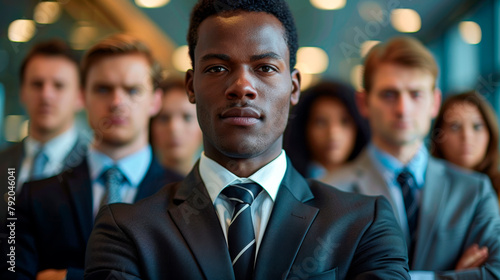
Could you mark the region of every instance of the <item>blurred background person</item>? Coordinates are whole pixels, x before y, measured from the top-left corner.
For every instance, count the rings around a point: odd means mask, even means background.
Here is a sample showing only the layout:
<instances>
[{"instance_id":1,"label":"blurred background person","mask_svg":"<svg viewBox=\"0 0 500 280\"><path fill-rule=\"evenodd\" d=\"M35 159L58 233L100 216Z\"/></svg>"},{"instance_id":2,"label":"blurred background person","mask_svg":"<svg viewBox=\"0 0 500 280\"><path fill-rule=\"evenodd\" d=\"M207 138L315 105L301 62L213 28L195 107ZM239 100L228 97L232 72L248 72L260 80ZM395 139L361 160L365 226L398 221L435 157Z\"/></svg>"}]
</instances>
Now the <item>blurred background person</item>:
<instances>
[{"instance_id":1,"label":"blurred background person","mask_svg":"<svg viewBox=\"0 0 500 280\"><path fill-rule=\"evenodd\" d=\"M355 90L350 86L335 81L323 81L304 92L298 105L292 109L291 119L288 125L285 141L285 149L296 169L304 176L308 178L320 178L334 171L357 156L369 140L369 130L367 122L359 113L355 103Z\"/></svg>"},{"instance_id":2,"label":"blurred background person","mask_svg":"<svg viewBox=\"0 0 500 280\"><path fill-rule=\"evenodd\" d=\"M174 170L183 175L187 175L192 168L195 161L199 158L202 142L202 133L197 120L196 106L190 103L187 96L183 79L174 78L165 81L160 84L162 91L162 105L160 113L151 120L151 135L150 139L154 152L163 166Z\"/></svg>"},{"instance_id":3,"label":"blurred background person","mask_svg":"<svg viewBox=\"0 0 500 280\"><path fill-rule=\"evenodd\" d=\"M94 138L83 161L71 170L46 179L27 183L20 194L16 206L18 221L16 225L16 247L23 257L16 260L16 274L10 273L0 265L0 279L35 279L83 279L83 273L86 244L93 227L93 221L100 207L112 203L133 203L155 193L166 184L181 180L182 176L161 166L157 161L148 142L150 118L160 110L161 93L158 87L160 68L152 56L149 48L141 41L132 36L124 34L116 34L101 41L88 50L82 60L82 94L87 112L88 123L94 132Z\"/></svg>"},{"instance_id":4,"label":"blurred background person","mask_svg":"<svg viewBox=\"0 0 500 280\"><path fill-rule=\"evenodd\" d=\"M82 109L83 103L80 93L79 70L77 60L70 48L63 41L51 40L35 44L24 58L20 68L20 100L29 118L28 136L21 141L0 152L0 171L1 190L0 209L0 218L1 232L5 229L8 198L8 169L15 170L12 174L16 181L15 191L18 195L24 182L48 177L58 174L63 170L76 166L85 154L87 142L84 136L78 134L74 124L76 112Z\"/></svg>"},{"instance_id":5,"label":"blurred background person","mask_svg":"<svg viewBox=\"0 0 500 280\"><path fill-rule=\"evenodd\" d=\"M20 70L20 99L29 117L28 135L23 141L12 146L0 153L0 157L5 160L0 164L5 166L4 171L9 167L17 170L18 185L16 190L19 194L23 182L49 177L57 174L67 167L74 167L79 161L75 163L75 155L71 155L72 152L78 152L76 148L80 142L84 147L87 143L78 134L74 126L75 114L83 108L83 101L80 94L80 87L78 62L72 50L61 40L51 40L36 44L27 55L23 61ZM85 153L80 151L79 160Z\"/></svg>"},{"instance_id":6,"label":"blurred background person","mask_svg":"<svg viewBox=\"0 0 500 280\"><path fill-rule=\"evenodd\" d=\"M490 178L497 193L500 194L500 181L498 169L499 154L498 153L498 124L495 113L489 104L484 98L474 91L470 91L465 93L451 96L444 102L436 119L434 126L433 133L434 137L431 137L431 151L434 156L440 158L447 160L466 169L478 171L487 174Z\"/></svg>"}]
</instances>

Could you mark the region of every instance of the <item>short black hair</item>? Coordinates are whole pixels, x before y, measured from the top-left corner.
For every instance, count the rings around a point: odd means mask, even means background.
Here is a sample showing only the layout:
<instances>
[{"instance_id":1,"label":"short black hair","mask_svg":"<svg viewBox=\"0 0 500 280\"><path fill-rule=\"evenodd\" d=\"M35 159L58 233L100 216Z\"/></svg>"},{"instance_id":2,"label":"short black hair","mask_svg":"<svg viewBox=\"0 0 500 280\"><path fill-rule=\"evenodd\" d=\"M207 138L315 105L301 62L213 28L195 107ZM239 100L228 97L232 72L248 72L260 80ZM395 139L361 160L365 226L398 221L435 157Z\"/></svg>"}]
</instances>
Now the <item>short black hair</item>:
<instances>
[{"instance_id":1,"label":"short black hair","mask_svg":"<svg viewBox=\"0 0 500 280\"><path fill-rule=\"evenodd\" d=\"M23 60L20 70L20 80L21 84L23 83L25 74L26 68L28 64L34 57L39 56L58 57L62 57L67 59L74 64L79 71L78 60L76 54L71 49L65 42L59 39L52 39L52 40L41 42L34 45Z\"/></svg>"},{"instance_id":2,"label":"short black hair","mask_svg":"<svg viewBox=\"0 0 500 280\"><path fill-rule=\"evenodd\" d=\"M296 55L298 47L298 36L293 16L287 4L284 0L200 0L193 9L191 14L190 23L187 39L189 48L189 53L194 69L194 52L198 39L198 30L201 23L207 18L211 16L234 11L257 12L264 12L275 16L282 24L285 30L285 40L288 46L290 57L290 68L293 69L296 62Z\"/></svg>"}]
</instances>

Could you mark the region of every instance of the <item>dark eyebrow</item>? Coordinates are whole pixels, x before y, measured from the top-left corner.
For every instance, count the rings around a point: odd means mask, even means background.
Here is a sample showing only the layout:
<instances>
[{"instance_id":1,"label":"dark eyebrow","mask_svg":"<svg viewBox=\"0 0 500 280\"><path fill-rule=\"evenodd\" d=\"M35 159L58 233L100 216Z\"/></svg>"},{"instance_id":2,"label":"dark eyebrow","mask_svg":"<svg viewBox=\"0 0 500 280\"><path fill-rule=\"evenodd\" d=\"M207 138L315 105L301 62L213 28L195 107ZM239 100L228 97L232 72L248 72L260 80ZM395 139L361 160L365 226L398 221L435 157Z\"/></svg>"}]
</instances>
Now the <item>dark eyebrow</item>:
<instances>
[{"instance_id":1,"label":"dark eyebrow","mask_svg":"<svg viewBox=\"0 0 500 280\"><path fill-rule=\"evenodd\" d=\"M263 59L269 58L279 60L283 60L281 56L273 52L269 52L267 53L256 55L251 56L251 61L257 61Z\"/></svg>"},{"instance_id":2,"label":"dark eyebrow","mask_svg":"<svg viewBox=\"0 0 500 280\"><path fill-rule=\"evenodd\" d=\"M230 56L223 54L205 54L201 59L202 62L204 62L211 59L217 59L225 61L229 61L230 60Z\"/></svg>"},{"instance_id":3,"label":"dark eyebrow","mask_svg":"<svg viewBox=\"0 0 500 280\"><path fill-rule=\"evenodd\" d=\"M253 61L257 61L263 59L269 58L279 60L283 60L281 56L273 52L269 52L263 54L255 55L251 56L250 60L253 62ZM202 57L201 60L203 62L207 61L211 59L217 59L225 61L229 61L230 60L230 56L223 54L217 54L213 53L215 54L207 54Z\"/></svg>"}]
</instances>

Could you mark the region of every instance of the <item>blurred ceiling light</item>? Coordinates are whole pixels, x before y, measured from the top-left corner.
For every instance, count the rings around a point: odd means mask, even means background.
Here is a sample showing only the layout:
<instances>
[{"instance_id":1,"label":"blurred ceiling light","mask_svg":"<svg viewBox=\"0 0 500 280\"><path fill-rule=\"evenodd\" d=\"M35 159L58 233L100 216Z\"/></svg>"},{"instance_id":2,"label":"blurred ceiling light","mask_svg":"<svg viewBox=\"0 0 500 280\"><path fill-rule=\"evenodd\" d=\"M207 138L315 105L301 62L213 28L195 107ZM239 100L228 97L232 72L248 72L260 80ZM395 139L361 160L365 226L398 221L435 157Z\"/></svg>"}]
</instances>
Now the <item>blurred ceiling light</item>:
<instances>
[{"instance_id":1,"label":"blurred ceiling light","mask_svg":"<svg viewBox=\"0 0 500 280\"><path fill-rule=\"evenodd\" d=\"M44 24L49 24L53 23L58 20L61 14L61 8L59 3L57 2L51 2L45 1L37 4L34 11L34 19L37 23Z\"/></svg>"},{"instance_id":2,"label":"blurred ceiling light","mask_svg":"<svg viewBox=\"0 0 500 280\"><path fill-rule=\"evenodd\" d=\"M80 21L82 22L78 22L71 32L69 40L72 48L76 50L84 50L91 46L98 34L97 28L93 26L89 23L85 21Z\"/></svg>"},{"instance_id":3,"label":"blurred ceiling light","mask_svg":"<svg viewBox=\"0 0 500 280\"><path fill-rule=\"evenodd\" d=\"M393 26L397 31L405 33L413 33L419 31L421 27L421 19L419 15L415 10L411 9L394 9L391 13L391 22Z\"/></svg>"},{"instance_id":4,"label":"blurred ceiling light","mask_svg":"<svg viewBox=\"0 0 500 280\"><path fill-rule=\"evenodd\" d=\"M171 1L169 0L135 0L135 2L137 5L137 6L145 8L156 8L161 7L169 3Z\"/></svg>"},{"instance_id":5,"label":"blurred ceiling light","mask_svg":"<svg viewBox=\"0 0 500 280\"><path fill-rule=\"evenodd\" d=\"M311 4L315 7L319 9L326 10L335 10L344 8L345 4L346 4L346 0L310 0Z\"/></svg>"},{"instance_id":6,"label":"blurred ceiling light","mask_svg":"<svg viewBox=\"0 0 500 280\"><path fill-rule=\"evenodd\" d=\"M314 47L301 47L297 52L297 67L302 73L307 74L317 74L325 72L327 69L329 64L329 60L328 56L326 52L320 48Z\"/></svg>"},{"instance_id":7,"label":"blurred ceiling light","mask_svg":"<svg viewBox=\"0 0 500 280\"><path fill-rule=\"evenodd\" d=\"M20 19L19 20L15 20L9 25L8 32L8 37L10 41L15 42L26 42L30 40L34 35L36 30L36 26L34 21L32 20Z\"/></svg>"},{"instance_id":8,"label":"blurred ceiling light","mask_svg":"<svg viewBox=\"0 0 500 280\"><path fill-rule=\"evenodd\" d=\"M5 117L5 122L4 133L6 141L11 142L17 142L21 141L24 137L22 137L24 133L24 124L26 117L22 115L9 115Z\"/></svg>"},{"instance_id":9,"label":"blurred ceiling light","mask_svg":"<svg viewBox=\"0 0 500 280\"><path fill-rule=\"evenodd\" d=\"M173 52L172 61L173 65L175 69L181 72L185 72L188 70L192 68L191 61L189 55L189 49L187 45L184 45L179 47Z\"/></svg>"},{"instance_id":10,"label":"blurred ceiling light","mask_svg":"<svg viewBox=\"0 0 500 280\"><path fill-rule=\"evenodd\" d=\"M482 33L481 28L476 22L470 21L463 21L459 23L459 30L462 38L466 43L471 44L477 44L481 42L482 37Z\"/></svg>"},{"instance_id":11,"label":"blurred ceiling light","mask_svg":"<svg viewBox=\"0 0 500 280\"><path fill-rule=\"evenodd\" d=\"M351 82L354 87L357 91L359 91L363 89L362 81L363 77L364 66L360 64L358 64L353 67L351 71Z\"/></svg>"},{"instance_id":12,"label":"blurred ceiling light","mask_svg":"<svg viewBox=\"0 0 500 280\"><path fill-rule=\"evenodd\" d=\"M358 7L358 12L362 18L366 21L370 21L383 22L384 20L383 13L382 9L378 3L373 1L365 1L367 2L362 2Z\"/></svg>"},{"instance_id":13,"label":"blurred ceiling light","mask_svg":"<svg viewBox=\"0 0 500 280\"><path fill-rule=\"evenodd\" d=\"M374 40L369 40L362 43L360 49L361 57L365 57L371 49L375 46L380 43L380 41Z\"/></svg>"},{"instance_id":14,"label":"blurred ceiling light","mask_svg":"<svg viewBox=\"0 0 500 280\"><path fill-rule=\"evenodd\" d=\"M302 74L301 72L301 83L300 87L302 91L306 90L307 89L316 83L319 79L320 78L316 75L310 74Z\"/></svg>"}]
</instances>

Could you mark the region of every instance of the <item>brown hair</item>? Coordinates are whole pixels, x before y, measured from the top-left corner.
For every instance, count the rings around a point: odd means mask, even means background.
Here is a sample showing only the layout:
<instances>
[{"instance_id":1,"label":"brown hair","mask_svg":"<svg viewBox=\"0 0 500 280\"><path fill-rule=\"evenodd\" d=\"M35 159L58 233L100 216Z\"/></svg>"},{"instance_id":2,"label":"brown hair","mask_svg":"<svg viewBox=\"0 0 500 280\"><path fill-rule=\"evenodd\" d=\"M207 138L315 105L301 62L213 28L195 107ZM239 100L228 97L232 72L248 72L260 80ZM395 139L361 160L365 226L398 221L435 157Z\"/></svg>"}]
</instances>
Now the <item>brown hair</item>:
<instances>
[{"instance_id":1,"label":"brown hair","mask_svg":"<svg viewBox=\"0 0 500 280\"><path fill-rule=\"evenodd\" d=\"M490 138L485 157L473 170L487 174L494 183L498 175L497 165L498 167L499 156L498 152L499 130L498 123L494 111L487 101L480 95L474 91L470 91L468 92L451 96L445 100L435 121L431 136L431 151L433 156L444 159L440 144L445 140L442 133L446 114L452 107L461 104L466 104L475 106L479 111L485 123L490 136ZM499 191L498 186L495 188Z\"/></svg>"},{"instance_id":2,"label":"brown hair","mask_svg":"<svg viewBox=\"0 0 500 280\"><path fill-rule=\"evenodd\" d=\"M366 92L370 92L373 82L373 78L378 67L382 64L389 63L412 68L418 68L428 71L434 78L434 82L437 78L438 74L438 68L435 60L432 55L426 47L416 39L409 37L402 36L400 37L396 37L385 43L376 45L371 49L366 58L364 64L363 85Z\"/></svg>"},{"instance_id":3,"label":"brown hair","mask_svg":"<svg viewBox=\"0 0 500 280\"><path fill-rule=\"evenodd\" d=\"M56 57L60 57L65 58L69 61L75 64L78 71L78 60L75 54L64 41L57 39L47 41L43 42L34 45L23 60L20 70L20 82L23 83L26 69L28 64L33 58L37 56Z\"/></svg>"},{"instance_id":4,"label":"brown hair","mask_svg":"<svg viewBox=\"0 0 500 280\"><path fill-rule=\"evenodd\" d=\"M173 78L169 78L164 80L159 83L159 87L162 91L162 94L165 95L171 90L174 89L179 89L185 91L186 89L184 80L182 78L174 77Z\"/></svg>"},{"instance_id":5,"label":"brown hair","mask_svg":"<svg viewBox=\"0 0 500 280\"><path fill-rule=\"evenodd\" d=\"M85 54L82 60L81 67L81 82L84 88L89 70L97 61L105 57L111 56L131 54L142 54L149 62L152 81L154 89L158 88L159 81L161 80L161 69L159 65L155 60L149 48L142 42L133 36L125 34L115 34L101 41L89 49Z\"/></svg>"}]
</instances>

